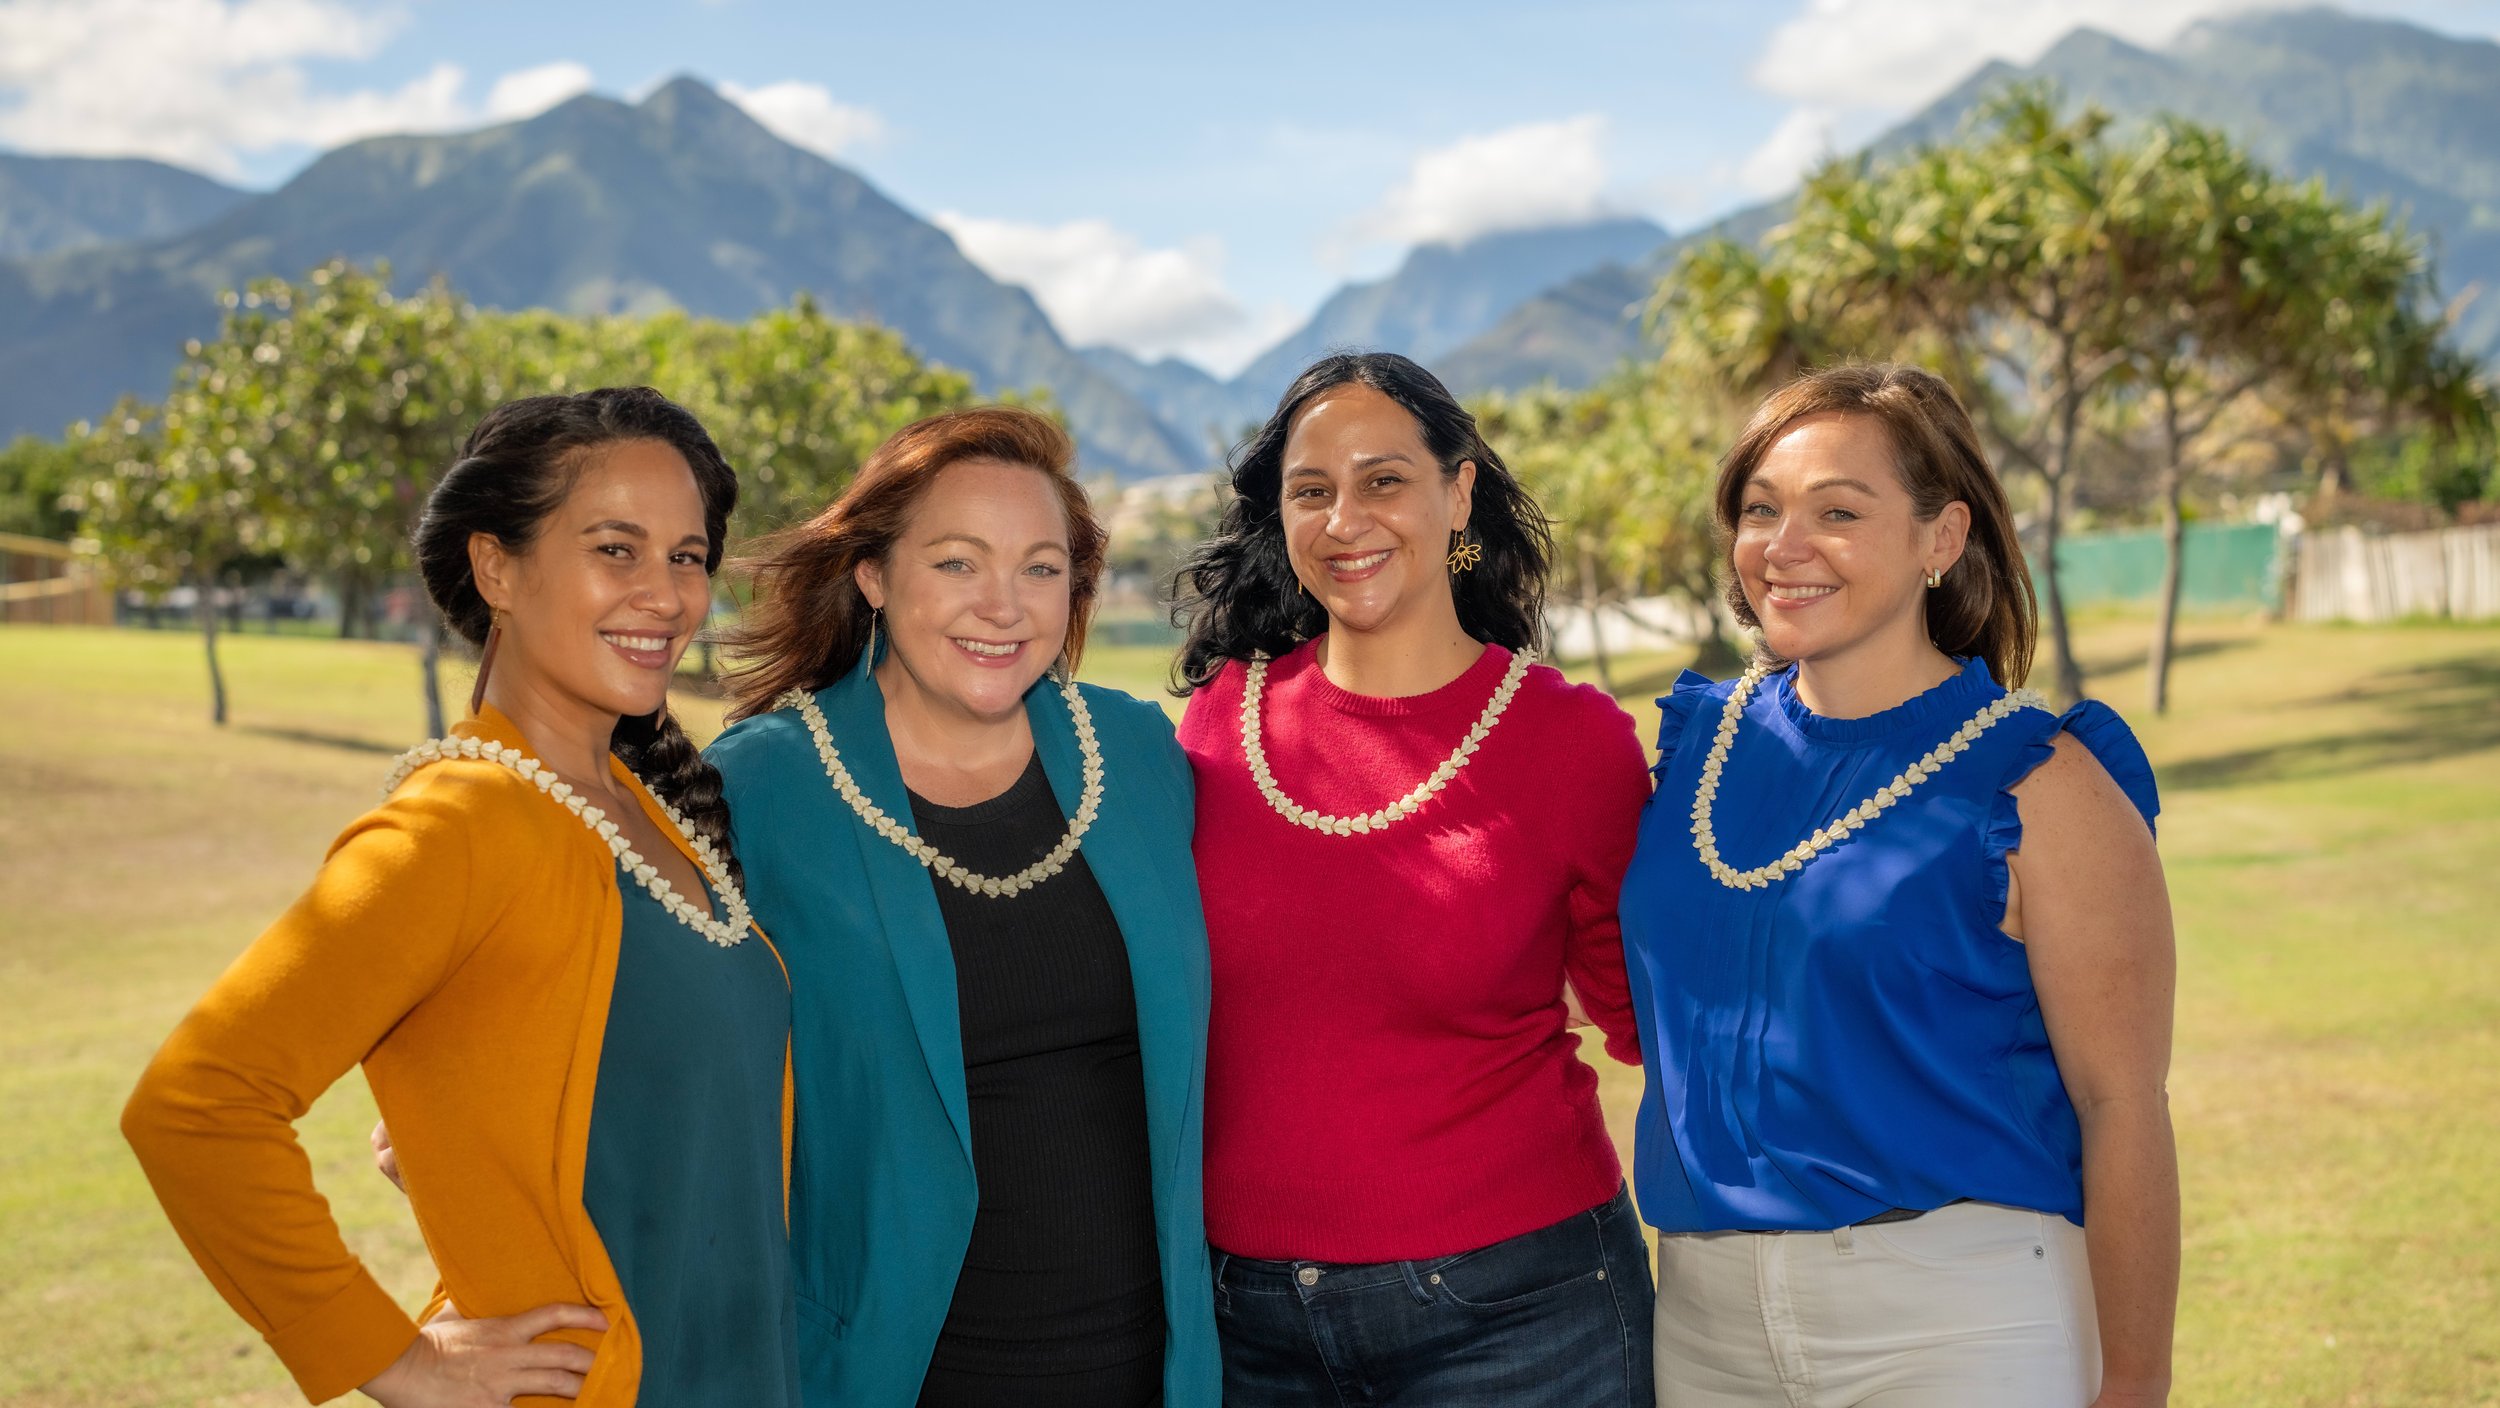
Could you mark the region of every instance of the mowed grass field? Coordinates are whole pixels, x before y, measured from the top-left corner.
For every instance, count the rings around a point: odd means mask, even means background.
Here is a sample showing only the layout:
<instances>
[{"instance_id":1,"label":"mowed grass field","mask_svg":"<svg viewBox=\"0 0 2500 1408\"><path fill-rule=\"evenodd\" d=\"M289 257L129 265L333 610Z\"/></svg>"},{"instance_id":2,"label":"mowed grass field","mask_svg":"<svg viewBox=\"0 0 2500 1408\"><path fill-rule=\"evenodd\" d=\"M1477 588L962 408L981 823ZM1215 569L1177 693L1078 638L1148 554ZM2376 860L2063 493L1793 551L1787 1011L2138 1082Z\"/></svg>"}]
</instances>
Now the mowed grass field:
<instances>
[{"instance_id":1,"label":"mowed grass field","mask_svg":"<svg viewBox=\"0 0 2500 1408\"><path fill-rule=\"evenodd\" d=\"M2143 623L2111 618L2084 629L2094 688L2137 722L2165 784L2162 843L2179 918L2182 965L2174 1103L2185 1170L2187 1235L2178 1396L2181 1405L2500 1405L2500 800L2500 629L2425 626L2366 630L2191 622L2169 719L2140 719ZM217 1299L164 1223L114 1127L120 1103L155 1043L232 956L294 896L338 827L370 802L387 758L419 734L414 652L401 647L245 636L225 642L234 722L212 729L193 636L0 628L0 1234L0 1405L281 1404L300 1401L260 1342ZM364 1141L373 1111L360 1079L346 1079L301 1125L317 1175L359 1252L412 1304L432 1279L398 1196L370 1172ZM1142 694L1160 687L1161 651L1101 650L1086 673ZM1632 661L1620 685L1645 734L1672 661ZM1604 1067L1618 1137L1627 1136L1638 1073ZM683 709L708 733L718 708L689 698Z\"/></svg>"}]
</instances>

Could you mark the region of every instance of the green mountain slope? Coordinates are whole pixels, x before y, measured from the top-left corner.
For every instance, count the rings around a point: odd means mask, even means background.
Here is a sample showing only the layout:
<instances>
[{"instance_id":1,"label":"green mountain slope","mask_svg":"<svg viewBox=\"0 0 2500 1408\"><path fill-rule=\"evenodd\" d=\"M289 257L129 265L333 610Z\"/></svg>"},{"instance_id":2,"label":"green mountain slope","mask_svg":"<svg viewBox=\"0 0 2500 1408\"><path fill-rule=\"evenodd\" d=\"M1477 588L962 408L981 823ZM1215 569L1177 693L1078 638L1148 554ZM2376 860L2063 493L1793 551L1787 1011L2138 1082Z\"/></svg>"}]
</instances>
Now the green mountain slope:
<instances>
[{"instance_id":1,"label":"green mountain slope","mask_svg":"<svg viewBox=\"0 0 2500 1408\"><path fill-rule=\"evenodd\" d=\"M986 276L936 227L905 210L850 171L783 142L700 82L681 77L634 106L586 95L526 121L460 134L378 138L331 151L283 187L170 240L0 262L0 432L48 431L105 407L118 392L161 393L184 339L214 330L214 293L264 273L296 274L330 256L391 261L397 281L413 286L440 272L463 294L490 307L541 306L582 313L678 309L738 319L810 290L837 315L873 319L899 330L924 356L967 370L986 388L1049 386L1068 415L1091 469L1151 475L1194 467L1200 458L1125 391L1070 351L1028 294Z\"/></svg>"},{"instance_id":2,"label":"green mountain slope","mask_svg":"<svg viewBox=\"0 0 2500 1408\"><path fill-rule=\"evenodd\" d=\"M1871 145L1878 153L1947 137L1983 95L2011 78L2049 77L2075 102L2094 101L2128 121L2169 112L2219 126L2285 172L2319 176L2355 199L2387 202L2431 241L2445 295L2463 300L2459 339L2488 359L2500 358L2500 44L2441 35L2407 24L2315 8L2249 14L2199 23L2158 53L2086 28L2069 35L2029 67L1987 64ZM1586 275L1525 301L1498 325L1444 360L1444 375L1472 390L1552 382L1583 386L1644 347L1637 310L1684 242L1678 240L1627 266ZM1703 233L1757 239L1785 215L1783 201L1743 209Z\"/></svg>"},{"instance_id":3,"label":"green mountain slope","mask_svg":"<svg viewBox=\"0 0 2500 1408\"><path fill-rule=\"evenodd\" d=\"M197 226L250 198L250 194L185 169L145 159L36 156L0 152L0 258L18 258L102 245L166 237Z\"/></svg>"}]
</instances>

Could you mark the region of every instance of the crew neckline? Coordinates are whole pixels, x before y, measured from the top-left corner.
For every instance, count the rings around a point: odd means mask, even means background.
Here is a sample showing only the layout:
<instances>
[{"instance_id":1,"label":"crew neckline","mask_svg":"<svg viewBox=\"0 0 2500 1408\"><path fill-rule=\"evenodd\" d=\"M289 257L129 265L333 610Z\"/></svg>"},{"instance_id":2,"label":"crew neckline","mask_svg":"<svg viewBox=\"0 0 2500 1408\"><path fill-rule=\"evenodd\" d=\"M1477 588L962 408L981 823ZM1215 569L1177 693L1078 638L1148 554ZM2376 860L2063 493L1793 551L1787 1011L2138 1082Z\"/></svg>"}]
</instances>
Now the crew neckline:
<instances>
[{"instance_id":1,"label":"crew neckline","mask_svg":"<svg viewBox=\"0 0 2500 1408\"><path fill-rule=\"evenodd\" d=\"M984 800L962 806L949 806L933 802L906 787L908 802L916 818L926 822L948 825L973 825L994 821L1034 803L1037 794L1049 796L1047 776L1037 747L1029 758L1026 767L1005 791Z\"/></svg>"},{"instance_id":2,"label":"crew neckline","mask_svg":"<svg viewBox=\"0 0 2500 1408\"><path fill-rule=\"evenodd\" d=\"M1306 693L1309 702L1342 714L1369 717L1424 717L1457 708L1481 709L1491 692L1491 684L1507 668L1513 653L1499 644L1485 643L1477 659L1447 684L1421 694L1389 697L1360 694L1346 690L1331 681L1316 658L1316 636L1270 664L1268 689L1271 694L1281 682Z\"/></svg>"},{"instance_id":3,"label":"crew neckline","mask_svg":"<svg viewBox=\"0 0 2500 1408\"><path fill-rule=\"evenodd\" d=\"M1770 692L1784 718L1799 734L1816 741L1843 745L1875 742L1932 722L1946 715L1965 715L1998 689L1983 660L1977 657L1956 657L1960 669L1953 675L1900 704L1863 717L1844 719L1817 714L1798 697L1794 685L1796 667L1792 664L1774 675Z\"/></svg>"}]
</instances>

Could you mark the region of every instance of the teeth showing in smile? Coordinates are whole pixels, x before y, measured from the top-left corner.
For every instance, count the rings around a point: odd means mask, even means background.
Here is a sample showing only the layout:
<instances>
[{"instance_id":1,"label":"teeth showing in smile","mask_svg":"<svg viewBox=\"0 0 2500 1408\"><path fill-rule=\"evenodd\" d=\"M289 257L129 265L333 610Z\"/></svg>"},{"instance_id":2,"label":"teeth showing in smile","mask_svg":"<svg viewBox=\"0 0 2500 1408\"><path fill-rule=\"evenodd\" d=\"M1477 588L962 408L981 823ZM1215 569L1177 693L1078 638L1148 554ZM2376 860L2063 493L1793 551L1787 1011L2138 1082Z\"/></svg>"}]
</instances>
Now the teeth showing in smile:
<instances>
[{"instance_id":1,"label":"teeth showing in smile","mask_svg":"<svg viewBox=\"0 0 2500 1408\"><path fill-rule=\"evenodd\" d=\"M995 644L962 638L952 638L956 643L974 654L995 657L1005 657L1015 653L1022 643Z\"/></svg>"},{"instance_id":2,"label":"teeth showing in smile","mask_svg":"<svg viewBox=\"0 0 2500 1408\"><path fill-rule=\"evenodd\" d=\"M1769 595L1775 599L1798 601L1818 599L1837 590L1836 586L1800 586L1781 585L1769 587Z\"/></svg>"},{"instance_id":3,"label":"teeth showing in smile","mask_svg":"<svg viewBox=\"0 0 2500 1408\"><path fill-rule=\"evenodd\" d=\"M632 635L602 632L601 638L611 644L627 650L642 651L663 651L669 643L671 637Z\"/></svg>"},{"instance_id":4,"label":"teeth showing in smile","mask_svg":"<svg viewBox=\"0 0 2500 1408\"><path fill-rule=\"evenodd\" d=\"M1329 565L1334 571L1349 572L1366 570L1385 561L1390 551L1384 549L1361 557L1329 559Z\"/></svg>"}]
</instances>

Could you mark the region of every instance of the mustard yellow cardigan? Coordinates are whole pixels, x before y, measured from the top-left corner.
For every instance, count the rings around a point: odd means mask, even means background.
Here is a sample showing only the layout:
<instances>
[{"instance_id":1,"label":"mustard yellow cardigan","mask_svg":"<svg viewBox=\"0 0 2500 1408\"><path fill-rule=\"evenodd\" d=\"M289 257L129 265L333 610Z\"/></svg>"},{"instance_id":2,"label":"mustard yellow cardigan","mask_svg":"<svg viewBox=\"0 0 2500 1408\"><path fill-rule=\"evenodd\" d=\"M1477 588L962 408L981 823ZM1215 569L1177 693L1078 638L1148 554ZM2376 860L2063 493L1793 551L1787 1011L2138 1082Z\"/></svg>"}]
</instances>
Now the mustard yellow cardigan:
<instances>
[{"instance_id":1,"label":"mustard yellow cardigan","mask_svg":"<svg viewBox=\"0 0 2500 1408\"><path fill-rule=\"evenodd\" d=\"M423 768L338 837L310 889L235 962L174 1031L140 1079L121 1124L180 1237L224 1298L263 1335L313 1402L349 1392L390 1365L414 1338L417 1326L345 1246L291 1126L321 1092L361 1062L399 1154L410 1203L451 1304L469 1318L511 1315L547 1302L587 1302L608 1317L607 1333L563 1332L598 1353L578 1404L630 1406L637 1394L642 1348L618 1278L582 1204L586 1150L623 916L609 847L526 780L492 762L448 761ZM527 750L509 719L490 708L454 730ZM642 785L613 757L609 766L666 834L675 833Z\"/></svg>"}]
</instances>

